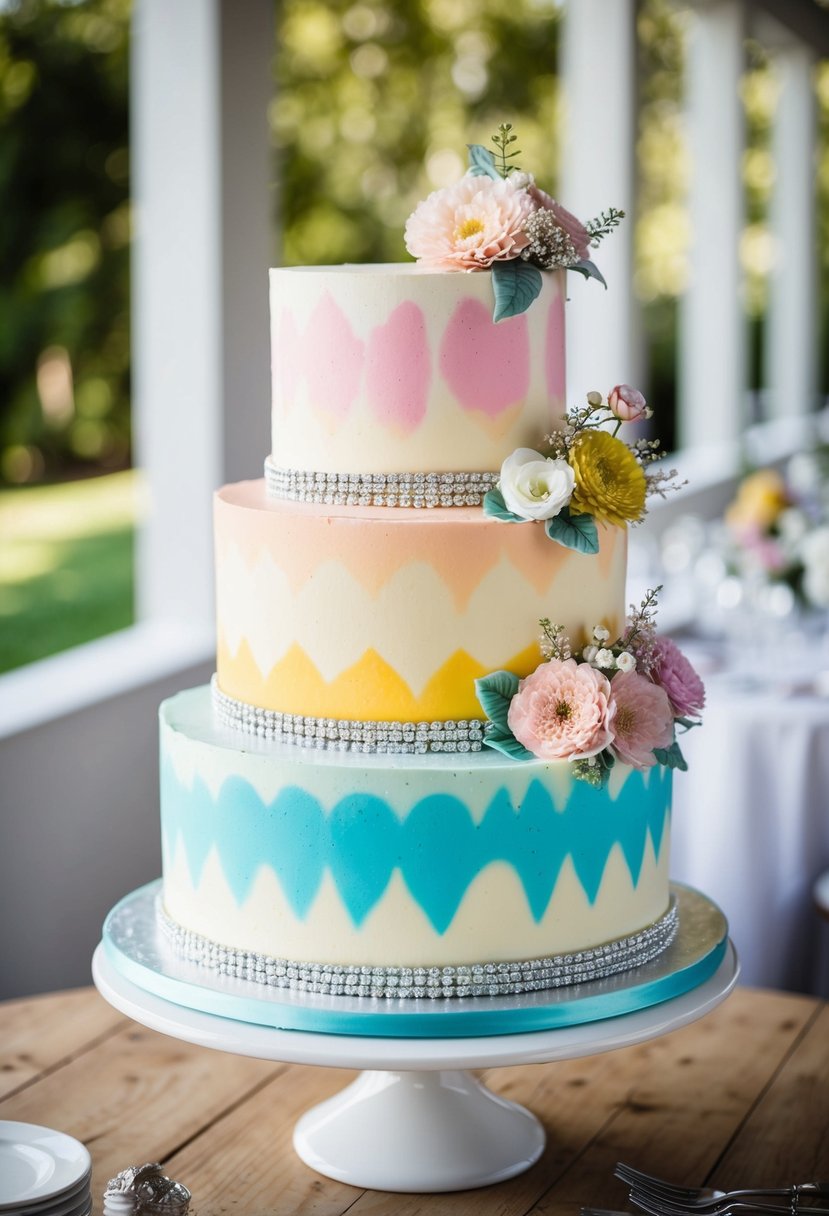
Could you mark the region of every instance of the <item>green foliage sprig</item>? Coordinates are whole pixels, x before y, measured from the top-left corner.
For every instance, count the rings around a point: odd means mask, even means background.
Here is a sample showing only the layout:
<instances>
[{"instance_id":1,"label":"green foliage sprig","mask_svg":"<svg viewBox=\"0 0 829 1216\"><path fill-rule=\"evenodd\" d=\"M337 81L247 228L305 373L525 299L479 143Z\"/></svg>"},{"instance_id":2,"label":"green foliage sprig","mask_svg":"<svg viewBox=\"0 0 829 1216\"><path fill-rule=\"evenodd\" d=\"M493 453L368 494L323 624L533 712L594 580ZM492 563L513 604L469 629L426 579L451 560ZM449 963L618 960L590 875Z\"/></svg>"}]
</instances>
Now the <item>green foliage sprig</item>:
<instances>
[{"instance_id":1,"label":"green foliage sprig","mask_svg":"<svg viewBox=\"0 0 829 1216\"><path fill-rule=\"evenodd\" d=\"M586 223L585 227L591 239L590 243L593 247L597 247L605 236L609 235L621 222L625 217L625 211L611 207Z\"/></svg>"},{"instance_id":2,"label":"green foliage sprig","mask_svg":"<svg viewBox=\"0 0 829 1216\"><path fill-rule=\"evenodd\" d=\"M499 172L503 178L507 178L510 172L518 170L519 165L508 163L521 154L520 150L508 150L511 144L517 141L517 137L512 132L512 123L501 123L497 133L491 137L491 142L496 146L496 156L500 159Z\"/></svg>"}]
</instances>

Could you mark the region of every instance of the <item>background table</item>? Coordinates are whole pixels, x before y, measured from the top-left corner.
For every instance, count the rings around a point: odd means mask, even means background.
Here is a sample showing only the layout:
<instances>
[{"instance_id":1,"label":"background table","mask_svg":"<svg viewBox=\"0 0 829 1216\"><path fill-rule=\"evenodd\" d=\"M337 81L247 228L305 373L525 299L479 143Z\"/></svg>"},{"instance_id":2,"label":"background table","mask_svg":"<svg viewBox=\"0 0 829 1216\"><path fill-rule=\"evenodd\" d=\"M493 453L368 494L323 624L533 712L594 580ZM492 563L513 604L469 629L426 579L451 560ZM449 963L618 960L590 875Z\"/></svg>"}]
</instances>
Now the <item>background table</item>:
<instances>
[{"instance_id":1,"label":"background table","mask_svg":"<svg viewBox=\"0 0 829 1216\"><path fill-rule=\"evenodd\" d=\"M304 1110L342 1088L352 1075L342 1071L272 1064L193 1047L146 1030L121 1017L91 989L0 1004L0 1118L46 1124L73 1134L87 1144L93 1156L96 1212L106 1179L129 1164L159 1159L193 1191L195 1216L264 1215L363 1216L521 1216L560 1213L576 1216L579 1204L623 1208L625 1191L612 1177L613 1163L622 1159L679 1181L702 1182L712 1175L723 1185L775 1183L829 1177L829 1007L813 998L739 988L725 1004L698 1023L641 1046L570 1062L499 1069L486 1075L491 1089L528 1106L543 1120L549 1138L542 1160L523 1176L484 1190L435 1196L405 1196L361 1191L316 1175L297 1159L290 1144L295 1121Z\"/></svg>"},{"instance_id":2,"label":"background table","mask_svg":"<svg viewBox=\"0 0 829 1216\"><path fill-rule=\"evenodd\" d=\"M768 681L759 682L725 671L705 676L708 695L702 728L682 737L682 745L690 770L676 776L673 802L671 876L704 891L723 908L740 958L743 984L797 990L829 997L829 966L826 929L815 911L812 890L816 878L829 867L829 697L808 684L808 673L789 683L785 664L767 671ZM826 676L816 668L812 675Z\"/></svg>"}]
</instances>

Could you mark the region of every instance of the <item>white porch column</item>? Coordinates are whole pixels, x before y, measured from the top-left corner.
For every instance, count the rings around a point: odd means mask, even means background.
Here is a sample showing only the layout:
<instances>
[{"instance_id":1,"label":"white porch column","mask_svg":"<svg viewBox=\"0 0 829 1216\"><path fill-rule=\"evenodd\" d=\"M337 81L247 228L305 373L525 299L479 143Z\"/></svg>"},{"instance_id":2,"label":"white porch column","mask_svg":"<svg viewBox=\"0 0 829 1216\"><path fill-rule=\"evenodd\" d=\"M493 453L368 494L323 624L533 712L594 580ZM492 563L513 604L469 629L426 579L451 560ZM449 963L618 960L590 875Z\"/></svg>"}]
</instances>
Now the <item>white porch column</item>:
<instances>
[{"instance_id":1,"label":"white porch column","mask_svg":"<svg viewBox=\"0 0 829 1216\"><path fill-rule=\"evenodd\" d=\"M271 89L272 15L268 0L136 0L134 7L131 90L134 206L136 231L133 265L133 407L136 461L144 469L150 513L137 548L138 619L187 623L196 631L213 631L211 493L226 476L258 476L267 451L268 403L267 270L270 250L268 177L269 145L266 111Z\"/></svg>"},{"instance_id":2,"label":"white porch column","mask_svg":"<svg viewBox=\"0 0 829 1216\"><path fill-rule=\"evenodd\" d=\"M810 413L816 408L817 302L815 187L816 102L813 85L814 50L776 26L777 36L770 48L780 91L773 131L773 152L776 174L770 209L770 221L775 243L775 263L771 278L765 349L765 382L768 392L768 414L772 417Z\"/></svg>"},{"instance_id":3,"label":"white porch column","mask_svg":"<svg viewBox=\"0 0 829 1216\"><path fill-rule=\"evenodd\" d=\"M609 285L607 291L596 281L586 281L574 273L567 274L567 403L582 403L585 392L594 389L605 392L618 382L641 384L641 340L638 309L632 291L635 184L636 76L635 0L570 0L565 9L562 52L565 130L559 200L581 218L588 219L611 205L626 210L626 218L595 252L595 260Z\"/></svg>"},{"instance_id":4,"label":"white porch column","mask_svg":"<svg viewBox=\"0 0 829 1216\"><path fill-rule=\"evenodd\" d=\"M743 67L744 12L741 0L713 0L696 4L690 29L687 63L687 125L691 171L688 204L691 224L690 281L680 306L679 349L679 433L682 446L714 444L736 439L744 425L746 340L739 260L739 243L744 216L741 165L744 146L744 122L738 87Z\"/></svg>"}]
</instances>

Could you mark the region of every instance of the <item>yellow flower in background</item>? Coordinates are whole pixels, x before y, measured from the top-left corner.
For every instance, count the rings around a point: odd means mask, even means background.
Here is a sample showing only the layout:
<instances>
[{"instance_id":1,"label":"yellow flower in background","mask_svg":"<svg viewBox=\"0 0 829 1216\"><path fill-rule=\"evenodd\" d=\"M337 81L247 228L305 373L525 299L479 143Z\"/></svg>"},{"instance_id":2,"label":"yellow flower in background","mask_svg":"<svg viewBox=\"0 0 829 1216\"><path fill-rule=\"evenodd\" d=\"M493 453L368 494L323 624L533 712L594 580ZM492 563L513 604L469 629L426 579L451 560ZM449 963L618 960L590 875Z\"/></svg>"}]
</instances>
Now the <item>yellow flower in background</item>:
<instances>
[{"instance_id":1,"label":"yellow flower in background","mask_svg":"<svg viewBox=\"0 0 829 1216\"><path fill-rule=\"evenodd\" d=\"M737 495L726 511L725 518L728 525L738 530L751 529L764 532L771 528L781 514L790 504L784 480L778 472L772 469L763 469L746 477L738 488Z\"/></svg>"},{"instance_id":2,"label":"yellow flower in background","mask_svg":"<svg viewBox=\"0 0 829 1216\"><path fill-rule=\"evenodd\" d=\"M646 479L641 467L626 444L605 431L587 430L576 440L569 454L569 460L575 475L575 488L569 506L571 512L577 514L589 513L598 519L620 527L643 518L646 492Z\"/></svg>"}]
</instances>

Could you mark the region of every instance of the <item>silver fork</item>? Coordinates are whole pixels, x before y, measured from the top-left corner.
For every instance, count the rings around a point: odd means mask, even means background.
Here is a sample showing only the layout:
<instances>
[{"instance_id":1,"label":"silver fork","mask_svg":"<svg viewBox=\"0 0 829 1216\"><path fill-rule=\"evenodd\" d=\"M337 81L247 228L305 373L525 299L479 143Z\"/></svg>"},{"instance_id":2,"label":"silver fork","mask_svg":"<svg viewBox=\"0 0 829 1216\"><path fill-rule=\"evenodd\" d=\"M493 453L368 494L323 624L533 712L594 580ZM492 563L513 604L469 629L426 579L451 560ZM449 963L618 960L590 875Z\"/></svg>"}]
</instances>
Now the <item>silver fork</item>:
<instances>
[{"instance_id":1,"label":"silver fork","mask_svg":"<svg viewBox=\"0 0 829 1216\"><path fill-rule=\"evenodd\" d=\"M708 1216L734 1216L738 1213L751 1213L755 1216L791 1216L798 1211L791 1205L782 1205L759 1202L726 1201L720 1207L704 1209ZM685 1216L689 1209L672 1208L653 1200L638 1200L632 1195L630 1200L651 1216ZM582 1207L580 1216L630 1216L628 1212ZM829 1209L805 1206L799 1210L803 1216L807 1213L811 1216L829 1216Z\"/></svg>"},{"instance_id":2,"label":"silver fork","mask_svg":"<svg viewBox=\"0 0 829 1216\"><path fill-rule=\"evenodd\" d=\"M791 1211L799 1198L829 1197L829 1184L816 1182L786 1187L744 1189L725 1192L709 1188L682 1187L647 1174L623 1163L618 1163L614 1170L615 1176L631 1187L631 1201L637 1202L633 1192L659 1203L664 1210L666 1204L678 1212L697 1212L709 1214L722 1209L725 1204L744 1199L784 1197L791 1201L786 1210ZM804 1205L806 1211L815 1211L810 1205Z\"/></svg>"}]
</instances>

